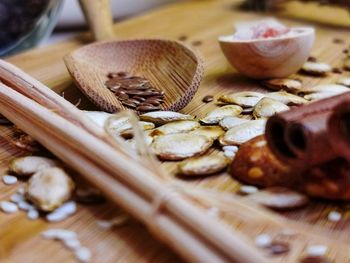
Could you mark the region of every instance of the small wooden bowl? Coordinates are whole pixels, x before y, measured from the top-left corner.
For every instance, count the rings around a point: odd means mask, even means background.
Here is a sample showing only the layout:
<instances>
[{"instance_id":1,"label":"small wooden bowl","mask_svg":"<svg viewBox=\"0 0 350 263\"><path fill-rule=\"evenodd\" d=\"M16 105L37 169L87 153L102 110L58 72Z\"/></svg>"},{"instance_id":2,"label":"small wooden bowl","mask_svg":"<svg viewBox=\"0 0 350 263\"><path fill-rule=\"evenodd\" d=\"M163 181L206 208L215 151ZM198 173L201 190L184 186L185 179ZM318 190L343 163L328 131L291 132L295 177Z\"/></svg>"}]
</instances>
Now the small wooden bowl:
<instances>
[{"instance_id":1,"label":"small wooden bowl","mask_svg":"<svg viewBox=\"0 0 350 263\"><path fill-rule=\"evenodd\" d=\"M313 28L292 28L293 35L290 35L273 38L250 40L240 40L234 39L232 35L219 37L219 42L222 50L229 62L242 74L255 79L278 78L286 77L291 74L297 72L305 62L310 54L315 38L315 33Z\"/></svg>"},{"instance_id":2,"label":"small wooden bowl","mask_svg":"<svg viewBox=\"0 0 350 263\"><path fill-rule=\"evenodd\" d=\"M64 60L71 75L82 92L95 104L102 110L109 112L116 112L122 109L126 109L117 98L104 84L107 79L107 74L111 72L127 71L136 76L142 76L150 80L151 83L156 89L165 91L165 101L161 106L162 110L168 110L177 111L183 108L190 102L198 88L203 74L203 67L201 61L194 52L179 42L167 40L149 39L145 40L135 40L113 41L94 43L80 48L65 56Z\"/></svg>"}]
</instances>

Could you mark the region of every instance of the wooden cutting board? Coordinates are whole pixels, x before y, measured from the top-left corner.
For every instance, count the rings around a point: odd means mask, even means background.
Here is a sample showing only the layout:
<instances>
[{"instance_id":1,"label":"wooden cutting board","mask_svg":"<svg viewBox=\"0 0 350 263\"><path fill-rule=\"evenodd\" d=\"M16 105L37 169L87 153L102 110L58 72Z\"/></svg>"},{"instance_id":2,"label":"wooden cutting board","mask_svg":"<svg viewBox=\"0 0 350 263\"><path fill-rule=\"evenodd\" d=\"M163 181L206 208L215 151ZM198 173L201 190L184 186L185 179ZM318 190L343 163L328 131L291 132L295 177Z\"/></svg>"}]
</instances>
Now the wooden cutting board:
<instances>
[{"instance_id":1,"label":"wooden cutting board","mask_svg":"<svg viewBox=\"0 0 350 263\"><path fill-rule=\"evenodd\" d=\"M63 222L50 224L41 219L34 221L28 220L23 212L10 215L0 213L0 262L76 262L72 254L59 243L45 240L40 237L40 232L48 228L64 228L76 231L82 243L93 251L93 262L181 262L181 259L153 238L144 227L132 219L127 225L109 230L103 230L97 226L96 220L111 218L120 212L118 208L108 203L103 205L79 206L76 214ZM205 63L205 76L200 88L194 99L183 111L200 117L215 107L214 103L204 104L201 100L206 95L219 96L230 91L244 89L261 90L259 83L238 75L226 61L219 48L217 36L232 33L234 22L240 20L257 19L260 15L235 10L233 6L239 2L234 0L207 1L188 1L175 4L115 25L115 32L118 39L159 37L177 39L183 36L187 37L186 43L193 46L203 55ZM74 86L61 57L71 51L90 42L90 37L88 33L73 39L47 47L30 51L7 59L44 83L59 93L64 93L65 98L76 104L81 99L80 109L93 109L93 107ZM346 245L350 240L349 208L332 203L316 201L305 209L287 212L281 215L293 220L305 222L321 228L324 232L313 238L309 243L321 241L333 246L329 256L337 262L348 262L349 258L345 255ZM342 51L350 42L349 29L323 26L315 23L317 30L317 38L313 53L319 60L329 63L336 68L341 66ZM8 161L14 157L27 154L11 144L13 129L0 125L0 170L5 174ZM239 188L239 184L226 173L202 179L187 181L194 187L208 187L233 193ZM247 224L241 219L232 224L251 235L255 235L266 230L258 227L259 222L255 222L256 227L251 227L253 223ZM301 77L306 85L314 85L318 83L331 83L339 78L339 74L331 74L326 78ZM290 257L274 257L270 262L295 262L299 255L305 248L307 241ZM327 221L328 212L336 209L344 212L344 219L336 224ZM18 186L6 186L0 181L0 200L8 199ZM175 163L165 163L166 168L173 174L175 170ZM344 39L344 44L333 44L334 37ZM283 19L285 23L292 25L301 24L294 21ZM341 74L350 76L350 72ZM255 231L248 231L249 226Z\"/></svg>"}]
</instances>

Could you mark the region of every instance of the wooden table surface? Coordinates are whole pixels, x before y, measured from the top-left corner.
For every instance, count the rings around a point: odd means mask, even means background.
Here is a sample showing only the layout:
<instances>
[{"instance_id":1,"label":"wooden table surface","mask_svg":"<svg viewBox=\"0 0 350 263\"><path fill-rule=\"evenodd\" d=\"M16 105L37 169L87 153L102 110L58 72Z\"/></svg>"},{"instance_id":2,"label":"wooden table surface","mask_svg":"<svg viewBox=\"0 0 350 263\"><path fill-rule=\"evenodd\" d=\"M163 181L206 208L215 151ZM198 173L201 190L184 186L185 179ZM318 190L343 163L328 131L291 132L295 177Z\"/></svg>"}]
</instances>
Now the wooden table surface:
<instances>
[{"instance_id":1,"label":"wooden table surface","mask_svg":"<svg viewBox=\"0 0 350 263\"><path fill-rule=\"evenodd\" d=\"M70 229L77 232L82 243L93 251L93 262L182 262L180 258L153 238L144 226L132 220L127 225L109 230L103 230L97 226L96 220L110 218L119 213L119 208L108 203L103 205L79 206L75 215L60 223L47 223L44 219L29 221L23 212L10 215L0 213L0 262L22 263L55 262L76 262L72 254L59 243L46 240L40 237L40 231L53 227ZM195 47L203 56L205 63L205 76L200 88L194 99L183 111L199 116L216 106L212 103L205 106L201 101L202 96L210 94L217 96L233 89L249 88L257 90L261 89L258 83L246 79L237 74L226 61L218 46L217 39L219 35L232 33L234 21L255 19L260 15L236 10L233 5L239 1L233 0L205 0L203 1L187 1L168 6L115 25L116 39L139 38L167 38L176 39L184 35L189 38L184 42L190 44L195 41L201 41L201 45ZM71 51L90 42L88 33L73 39L47 47L32 50L7 59L61 94L64 90L65 98L75 103L82 97L82 102L79 107L85 109L93 107L74 86L61 57ZM338 250L346 249L346 242L350 241L350 225L347 221L350 212L346 209L345 220L337 224L327 222L326 218L328 211L340 208L335 203L315 202L306 209L284 213L283 215L293 220L308 222L323 228L335 242L337 235L341 236ZM341 38L350 43L349 29L331 27L317 23L317 40L313 52L320 60L328 62L333 66L341 66L342 51L347 44L335 44L331 41L335 38ZM10 141L13 130L5 126L0 126L0 170L5 173L8 161L14 157L26 154L12 145ZM226 173L201 180L190 181L189 184L214 188L224 191L235 192L240 184L235 181ZM323 79L302 77L306 85L334 82L338 75L333 74ZM0 200L8 199L11 194L15 192L17 186L6 186L0 181ZM339 262L347 262L349 258L332 252L331 255ZM175 167L173 163L165 163L168 170L173 172ZM284 19L290 25L301 23ZM286 261L285 257L272 260Z\"/></svg>"}]
</instances>

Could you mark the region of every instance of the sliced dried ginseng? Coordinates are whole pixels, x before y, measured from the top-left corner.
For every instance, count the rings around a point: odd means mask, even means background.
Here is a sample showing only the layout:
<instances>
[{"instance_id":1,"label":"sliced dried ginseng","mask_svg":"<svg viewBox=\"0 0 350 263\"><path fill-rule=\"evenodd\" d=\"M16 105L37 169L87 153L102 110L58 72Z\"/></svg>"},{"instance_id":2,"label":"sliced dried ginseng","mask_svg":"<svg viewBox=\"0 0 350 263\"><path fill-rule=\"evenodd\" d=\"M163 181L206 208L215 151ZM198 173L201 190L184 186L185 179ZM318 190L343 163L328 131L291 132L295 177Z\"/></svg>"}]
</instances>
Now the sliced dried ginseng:
<instances>
[{"instance_id":1,"label":"sliced dried ginseng","mask_svg":"<svg viewBox=\"0 0 350 263\"><path fill-rule=\"evenodd\" d=\"M192 176L201 176L208 175L220 172L221 171L226 168L229 162L229 161L223 154L219 153L215 154L209 155L204 156L191 158L183 161L178 165L179 172L181 175Z\"/></svg>"},{"instance_id":2,"label":"sliced dried ginseng","mask_svg":"<svg viewBox=\"0 0 350 263\"><path fill-rule=\"evenodd\" d=\"M323 75L331 71L331 66L325 63L313 62L306 62L302 67L302 72L306 73L306 74L318 76Z\"/></svg>"},{"instance_id":3,"label":"sliced dried ginseng","mask_svg":"<svg viewBox=\"0 0 350 263\"><path fill-rule=\"evenodd\" d=\"M26 187L26 196L29 200L35 204L38 209L45 211L52 211L56 208L60 206L71 197L72 193L74 189L74 183L70 177L60 168L56 167L52 167L40 171L34 174L30 179Z\"/></svg>"},{"instance_id":4,"label":"sliced dried ginseng","mask_svg":"<svg viewBox=\"0 0 350 263\"><path fill-rule=\"evenodd\" d=\"M233 127L249 121L249 119L237 117L233 117L229 116L224 118L219 122L219 124L223 129L228 130Z\"/></svg>"},{"instance_id":5,"label":"sliced dried ginseng","mask_svg":"<svg viewBox=\"0 0 350 263\"><path fill-rule=\"evenodd\" d=\"M223 137L220 140L221 145L239 145L259 135L263 134L265 130L266 120L264 119L260 119L258 120L254 120L235 126L227 131Z\"/></svg>"},{"instance_id":6,"label":"sliced dried ginseng","mask_svg":"<svg viewBox=\"0 0 350 263\"><path fill-rule=\"evenodd\" d=\"M193 116L180 113L171 111L152 111L154 112L150 112L140 115L140 120L152 122L158 125L161 125L169 122L181 120L191 120L195 118Z\"/></svg>"},{"instance_id":7,"label":"sliced dried ginseng","mask_svg":"<svg viewBox=\"0 0 350 263\"><path fill-rule=\"evenodd\" d=\"M58 161L50 159L45 157L35 156L25 156L27 157L22 157L13 159L9 164L9 168L10 172L12 172L20 176L29 176L43 169L45 169L51 167L59 166L60 165Z\"/></svg>"},{"instance_id":8,"label":"sliced dried ginseng","mask_svg":"<svg viewBox=\"0 0 350 263\"><path fill-rule=\"evenodd\" d=\"M340 78L337 82L337 84L345 86L350 87L350 77L342 77L344 78Z\"/></svg>"},{"instance_id":9,"label":"sliced dried ginseng","mask_svg":"<svg viewBox=\"0 0 350 263\"><path fill-rule=\"evenodd\" d=\"M200 125L198 121L192 120L179 120L181 121L176 121L165 124L153 130L154 131L150 134L162 135L178 133L188 132L196 129L200 127Z\"/></svg>"},{"instance_id":10,"label":"sliced dried ginseng","mask_svg":"<svg viewBox=\"0 0 350 263\"><path fill-rule=\"evenodd\" d=\"M227 105L222 107L214 109L214 110L208 113L205 117L201 119L201 122L207 124L216 124L220 122L224 117L231 116L236 116L240 115L243 109L242 108L242 107L235 105Z\"/></svg>"},{"instance_id":11,"label":"sliced dried ginseng","mask_svg":"<svg viewBox=\"0 0 350 263\"><path fill-rule=\"evenodd\" d=\"M299 96L283 91L277 91L279 92L274 92L266 94L266 97L273 99L290 106L295 105L299 105L304 104L308 102L307 100Z\"/></svg>"},{"instance_id":12,"label":"sliced dried ginseng","mask_svg":"<svg viewBox=\"0 0 350 263\"><path fill-rule=\"evenodd\" d=\"M210 139L215 140L217 139L224 134L224 130L219 126L203 126L190 132L190 134L201 135L202 135L209 138Z\"/></svg>"},{"instance_id":13,"label":"sliced dried ginseng","mask_svg":"<svg viewBox=\"0 0 350 263\"><path fill-rule=\"evenodd\" d=\"M218 100L225 103L231 104L235 104L241 106L245 108L254 107L257 102L262 98L265 97L263 93L247 91L242 91L244 92L236 92L225 95L222 95Z\"/></svg>"},{"instance_id":14,"label":"sliced dried ginseng","mask_svg":"<svg viewBox=\"0 0 350 263\"><path fill-rule=\"evenodd\" d=\"M164 160L181 160L202 154L208 150L211 146L213 144L213 140L201 135L197 135L185 133L180 133L178 134L174 134L162 135L155 138L152 144L152 148L158 157Z\"/></svg>"},{"instance_id":15,"label":"sliced dried ginseng","mask_svg":"<svg viewBox=\"0 0 350 263\"><path fill-rule=\"evenodd\" d=\"M297 81L299 80L284 78L286 79L272 79L264 81L262 83L264 86L272 90L278 91L283 90L289 92L294 93L299 90L302 86L302 85L301 81Z\"/></svg>"},{"instance_id":16,"label":"sliced dried ginseng","mask_svg":"<svg viewBox=\"0 0 350 263\"><path fill-rule=\"evenodd\" d=\"M257 192L248 196L247 198L267 207L278 210L286 210L299 208L306 205L309 200L306 196L298 192L293 191L283 187L270 187Z\"/></svg>"},{"instance_id":17,"label":"sliced dried ginseng","mask_svg":"<svg viewBox=\"0 0 350 263\"><path fill-rule=\"evenodd\" d=\"M272 116L279 112L289 110L289 107L283 103L280 102L270 98L263 98L258 102L254 108L253 114L254 118L258 119L261 118L267 118Z\"/></svg>"},{"instance_id":18,"label":"sliced dried ginseng","mask_svg":"<svg viewBox=\"0 0 350 263\"><path fill-rule=\"evenodd\" d=\"M104 128L105 123L110 116L112 116L112 114L111 113L107 113L102 111L83 111L84 114L88 117L95 123L96 123L99 127Z\"/></svg>"}]
</instances>

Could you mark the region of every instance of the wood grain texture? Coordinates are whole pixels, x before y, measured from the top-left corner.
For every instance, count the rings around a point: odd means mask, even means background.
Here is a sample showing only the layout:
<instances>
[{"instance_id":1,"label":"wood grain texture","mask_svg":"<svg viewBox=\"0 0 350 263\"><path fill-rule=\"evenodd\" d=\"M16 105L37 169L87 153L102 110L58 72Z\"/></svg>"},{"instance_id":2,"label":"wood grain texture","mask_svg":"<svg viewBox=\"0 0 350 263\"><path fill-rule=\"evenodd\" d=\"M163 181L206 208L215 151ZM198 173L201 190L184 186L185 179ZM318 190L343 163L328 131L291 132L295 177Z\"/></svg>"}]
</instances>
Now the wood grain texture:
<instances>
[{"instance_id":1,"label":"wood grain texture","mask_svg":"<svg viewBox=\"0 0 350 263\"><path fill-rule=\"evenodd\" d=\"M108 112L116 112L122 109L127 109L116 96L105 85L108 73L124 71L129 72L133 75L144 77L149 80L155 89L165 91L164 104L160 105L163 110L172 110L177 111L182 109L190 102L198 88L203 74L203 67L202 62L198 56L190 49L178 42L158 39L143 39L130 41L115 41L91 44L81 48L64 57L66 64L71 75L83 93L95 104L101 109Z\"/></svg>"},{"instance_id":2,"label":"wood grain texture","mask_svg":"<svg viewBox=\"0 0 350 263\"><path fill-rule=\"evenodd\" d=\"M76 230L84 245L92 249L94 256L94 262L181 262L181 260L169 250L153 239L145 228L135 221L123 227L107 231L99 229L96 224L96 219L109 218L118 212L118 208L108 204L101 206L85 206L79 205L77 214L62 223L49 224L42 220L28 221L22 212L12 215L0 214L0 261L13 263L26 262L76 262L70 252L64 249L59 243L43 240L39 235L40 231L50 227L60 227ZM181 111L202 117L208 111L216 107L214 103L205 104L201 102L202 97L210 94L216 97L233 90L257 90L265 92L258 82L247 79L236 73L228 63L220 50L217 40L218 35L232 34L232 23L239 20L256 19L258 14L235 11L231 6L237 2L233 0L190 1L170 6L121 23L115 26L118 39L139 38L167 38L176 39L183 35L188 35L187 43L190 44L194 41L202 41L202 45L195 47L202 53L205 63L205 75L200 87L190 104ZM282 213L281 217L310 224L319 234L308 236L290 237L293 249L289 256L274 257L270 262L296 262L300 255L305 252L305 247L310 244L328 244L331 248L328 256L338 262L350 262L347 245L350 240L350 210L346 207L327 202L315 201L309 207L300 210ZM9 58L9 60L59 93L64 92L65 98L75 103L82 97L82 102L79 107L83 109L93 109L94 107L73 84L63 62L63 56L90 41L90 36L86 34L74 39L41 49L31 51ZM316 42L312 54L322 61L329 63L334 67L341 67L343 55L342 50L350 44L349 30L318 26ZM256 235L262 232L277 233L279 228L275 225L258 222L247 213L240 218L230 219L230 224L246 234L253 241ZM186 181L190 186L211 188L230 193L238 190L239 184L226 173L201 179ZM15 156L26 154L15 148L10 142L13 130L5 126L0 126L0 172L5 172L9 160ZM306 85L314 85L320 83L333 83L339 78L339 74L330 74L324 78L316 78L298 75ZM343 221L336 223L327 222L327 214L334 209L344 212ZM14 192L16 187L0 185L0 200L6 199ZM177 169L173 161L163 164L173 175ZM333 44L333 38L345 39L345 44ZM283 20L290 25L300 26L302 24L289 20ZM350 76L348 71L342 76ZM225 212L229 218L229 209Z\"/></svg>"}]
</instances>

